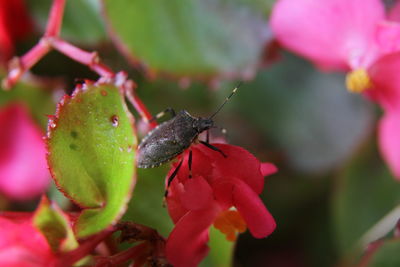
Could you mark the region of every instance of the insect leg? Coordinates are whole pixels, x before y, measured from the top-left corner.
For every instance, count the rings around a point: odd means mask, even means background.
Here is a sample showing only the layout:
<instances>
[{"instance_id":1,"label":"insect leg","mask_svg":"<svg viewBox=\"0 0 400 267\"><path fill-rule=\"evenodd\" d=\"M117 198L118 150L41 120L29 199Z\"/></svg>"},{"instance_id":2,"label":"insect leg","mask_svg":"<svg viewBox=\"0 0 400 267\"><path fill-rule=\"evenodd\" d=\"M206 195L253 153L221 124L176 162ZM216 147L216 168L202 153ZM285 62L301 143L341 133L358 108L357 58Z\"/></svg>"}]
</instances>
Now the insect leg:
<instances>
[{"instance_id":1,"label":"insect leg","mask_svg":"<svg viewBox=\"0 0 400 267\"><path fill-rule=\"evenodd\" d=\"M176 176L178 172L182 165L183 161L183 158L179 163L178 165L168 179L167 186L167 187L164 194L164 198L166 198L168 195L168 190L170 186L171 183Z\"/></svg>"},{"instance_id":2,"label":"insect leg","mask_svg":"<svg viewBox=\"0 0 400 267\"><path fill-rule=\"evenodd\" d=\"M192 150L190 150L189 153L188 163L189 169L189 178L192 178Z\"/></svg>"},{"instance_id":3,"label":"insect leg","mask_svg":"<svg viewBox=\"0 0 400 267\"><path fill-rule=\"evenodd\" d=\"M227 156L222 150L204 141L198 141L202 144L211 149L220 153L222 153L220 154L226 158Z\"/></svg>"},{"instance_id":4,"label":"insect leg","mask_svg":"<svg viewBox=\"0 0 400 267\"><path fill-rule=\"evenodd\" d=\"M169 107L167 108L163 111L159 113L155 116L152 118L151 118L149 122L152 122L162 117L167 113L170 113L172 118L173 117L177 116L176 115L176 113L174 109L170 107Z\"/></svg>"}]
</instances>

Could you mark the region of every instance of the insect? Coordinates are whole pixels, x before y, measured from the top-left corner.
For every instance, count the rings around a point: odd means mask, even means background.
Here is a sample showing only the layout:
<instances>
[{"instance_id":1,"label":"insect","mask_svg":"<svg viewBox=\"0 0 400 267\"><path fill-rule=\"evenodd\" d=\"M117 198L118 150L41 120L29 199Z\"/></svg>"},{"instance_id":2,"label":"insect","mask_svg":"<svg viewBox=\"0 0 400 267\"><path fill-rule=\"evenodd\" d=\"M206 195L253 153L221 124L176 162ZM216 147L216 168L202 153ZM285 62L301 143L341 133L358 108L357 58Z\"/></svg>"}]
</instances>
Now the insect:
<instances>
[{"instance_id":1,"label":"insect","mask_svg":"<svg viewBox=\"0 0 400 267\"><path fill-rule=\"evenodd\" d=\"M220 149L208 143L208 136L206 141L198 140L198 136L201 133L214 127L213 119L223 107L231 97L235 94L241 83L239 83L216 111L214 114L207 118L195 117L189 114L185 109L176 114L172 108L168 108L164 111L155 116L152 120L160 118L167 112L171 113L172 118L160 124L146 135L142 140L138 147L137 162L139 168L150 168L157 167L173 159L190 147L190 145L196 141L219 153L226 158L228 156ZM183 158L168 179L167 188L179 171L183 161ZM191 178L192 153L190 150L189 155L188 163ZM168 188L165 194L166 197L168 193Z\"/></svg>"}]
</instances>

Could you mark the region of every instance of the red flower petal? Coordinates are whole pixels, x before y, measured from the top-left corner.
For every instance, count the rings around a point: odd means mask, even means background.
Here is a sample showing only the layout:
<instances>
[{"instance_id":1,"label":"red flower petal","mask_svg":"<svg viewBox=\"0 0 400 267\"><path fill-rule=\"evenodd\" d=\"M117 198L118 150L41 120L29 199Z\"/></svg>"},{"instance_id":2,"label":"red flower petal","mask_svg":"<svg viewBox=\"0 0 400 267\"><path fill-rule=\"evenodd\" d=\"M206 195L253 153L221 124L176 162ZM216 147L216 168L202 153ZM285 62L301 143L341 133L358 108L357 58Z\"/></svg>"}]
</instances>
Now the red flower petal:
<instances>
[{"instance_id":1,"label":"red flower petal","mask_svg":"<svg viewBox=\"0 0 400 267\"><path fill-rule=\"evenodd\" d=\"M264 204L256 193L244 183L240 180L235 180L235 186L233 192L233 204L237 209L244 219L252 235L257 238L263 238L271 234L275 230L276 226L275 220L266 208Z\"/></svg>"},{"instance_id":2,"label":"red flower petal","mask_svg":"<svg viewBox=\"0 0 400 267\"><path fill-rule=\"evenodd\" d=\"M197 210L202 209L209 205L213 201L213 197L212 190L210 186L204 179L202 176L197 176L197 175L187 180L184 184L184 192L180 196L181 202L186 209L191 210Z\"/></svg>"},{"instance_id":3,"label":"red flower petal","mask_svg":"<svg viewBox=\"0 0 400 267\"><path fill-rule=\"evenodd\" d=\"M28 111L21 105L15 104L0 110L0 148L0 191L9 197L18 200L23 200L35 197L40 195L46 190L50 180L50 176L47 167L45 156L46 151L41 132L29 116Z\"/></svg>"},{"instance_id":4,"label":"red flower petal","mask_svg":"<svg viewBox=\"0 0 400 267\"><path fill-rule=\"evenodd\" d=\"M185 207L181 201L180 195L184 193L184 188L183 184L176 181L172 183L168 191L167 203L168 205L168 212L171 218L175 224L179 221L180 218L186 214L189 210L185 208Z\"/></svg>"},{"instance_id":5,"label":"red flower petal","mask_svg":"<svg viewBox=\"0 0 400 267\"><path fill-rule=\"evenodd\" d=\"M0 0L0 61L8 60L12 55L14 51L14 41L18 40L24 37L32 31L32 23L30 18L25 7L24 1L20 0Z\"/></svg>"},{"instance_id":6,"label":"red flower petal","mask_svg":"<svg viewBox=\"0 0 400 267\"><path fill-rule=\"evenodd\" d=\"M205 257L209 249L206 244L209 238L209 227L211 226L220 210L219 210L217 205L212 205L207 208L202 210L190 211L180 219L169 236L166 245L166 256L170 263L176 267L190 267L197 266L201 260Z\"/></svg>"},{"instance_id":7,"label":"red flower petal","mask_svg":"<svg viewBox=\"0 0 400 267\"><path fill-rule=\"evenodd\" d=\"M51 266L51 262L55 258L46 240L41 233L34 228L31 221L31 217L29 217L25 220L16 222L0 216L0 266L19 267L39 267Z\"/></svg>"},{"instance_id":8,"label":"red flower petal","mask_svg":"<svg viewBox=\"0 0 400 267\"><path fill-rule=\"evenodd\" d=\"M261 167L260 170L263 176L268 176L274 174L278 171L278 169L274 164L270 163L267 163L268 162L264 163L261 163Z\"/></svg>"},{"instance_id":9,"label":"red flower petal","mask_svg":"<svg viewBox=\"0 0 400 267\"><path fill-rule=\"evenodd\" d=\"M258 194L262 192L264 185L264 178L261 172L261 165L258 159L246 150L240 147L226 144L212 144L222 150L228 157L224 158L220 153L212 150L204 146L197 145L196 148L201 150L204 154L208 156L209 165L214 165L214 176L208 181L211 183L217 179L237 178L242 180L246 183Z\"/></svg>"}]
</instances>

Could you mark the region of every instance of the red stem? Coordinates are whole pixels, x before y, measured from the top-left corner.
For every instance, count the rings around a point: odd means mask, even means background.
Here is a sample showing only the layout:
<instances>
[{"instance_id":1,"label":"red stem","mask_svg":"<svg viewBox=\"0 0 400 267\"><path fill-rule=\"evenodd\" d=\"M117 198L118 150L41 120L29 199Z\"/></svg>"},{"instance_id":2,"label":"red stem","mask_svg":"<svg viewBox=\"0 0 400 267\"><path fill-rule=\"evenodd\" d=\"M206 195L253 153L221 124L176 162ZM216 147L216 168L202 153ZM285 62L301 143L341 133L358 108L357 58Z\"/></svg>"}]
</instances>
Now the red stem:
<instances>
[{"instance_id":1,"label":"red stem","mask_svg":"<svg viewBox=\"0 0 400 267\"><path fill-rule=\"evenodd\" d=\"M95 235L87 240L83 243L77 248L59 257L55 265L57 267L66 267L71 266L76 262L88 255L96 248L98 244L99 244L116 231L119 230L115 227L109 227L111 228L107 229L100 233Z\"/></svg>"},{"instance_id":2,"label":"red stem","mask_svg":"<svg viewBox=\"0 0 400 267\"><path fill-rule=\"evenodd\" d=\"M45 34L46 37L55 37L59 36L59 35L61 28L63 17L65 5L66 0L54 0L50 11L49 18L48 20L46 29Z\"/></svg>"},{"instance_id":3,"label":"red stem","mask_svg":"<svg viewBox=\"0 0 400 267\"><path fill-rule=\"evenodd\" d=\"M127 98L138 112L141 117L148 123L149 123L152 128L156 127L157 125L158 124L154 121L152 122L150 121L153 117L144 104L140 99L135 93L133 90L126 90L126 96Z\"/></svg>"},{"instance_id":4,"label":"red stem","mask_svg":"<svg viewBox=\"0 0 400 267\"><path fill-rule=\"evenodd\" d=\"M95 265L95 267L112 266L117 266L126 262L130 260L132 260L144 253L144 252L148 247L148 243L144 242L121 252L112 256L102 259Z\"/></svg>"}]
</instances>

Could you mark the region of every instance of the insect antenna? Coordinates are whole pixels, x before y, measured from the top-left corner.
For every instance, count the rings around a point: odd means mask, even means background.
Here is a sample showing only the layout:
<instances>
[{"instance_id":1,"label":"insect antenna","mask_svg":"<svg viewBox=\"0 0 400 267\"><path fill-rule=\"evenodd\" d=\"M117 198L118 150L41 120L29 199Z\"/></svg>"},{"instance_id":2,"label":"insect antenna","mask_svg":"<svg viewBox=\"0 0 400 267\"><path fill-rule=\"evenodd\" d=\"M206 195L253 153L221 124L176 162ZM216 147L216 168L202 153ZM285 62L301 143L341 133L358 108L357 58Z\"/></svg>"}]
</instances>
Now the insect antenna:
<instances>
[{"instance_id":1,"label":"insect antenna","mask_svg":"<svg viewBox=\"0 0 400 267\"><path fill-rule=\"evenodd\" d=\"M216 115L217 115L220 110L221 110L231 97L235 94L237 90L243 83L242 81L240 82L239 82L237 86L233 89L231 93L220 106L209 118L210 119L211 119Z\"/></svg>"}]
</instances>

